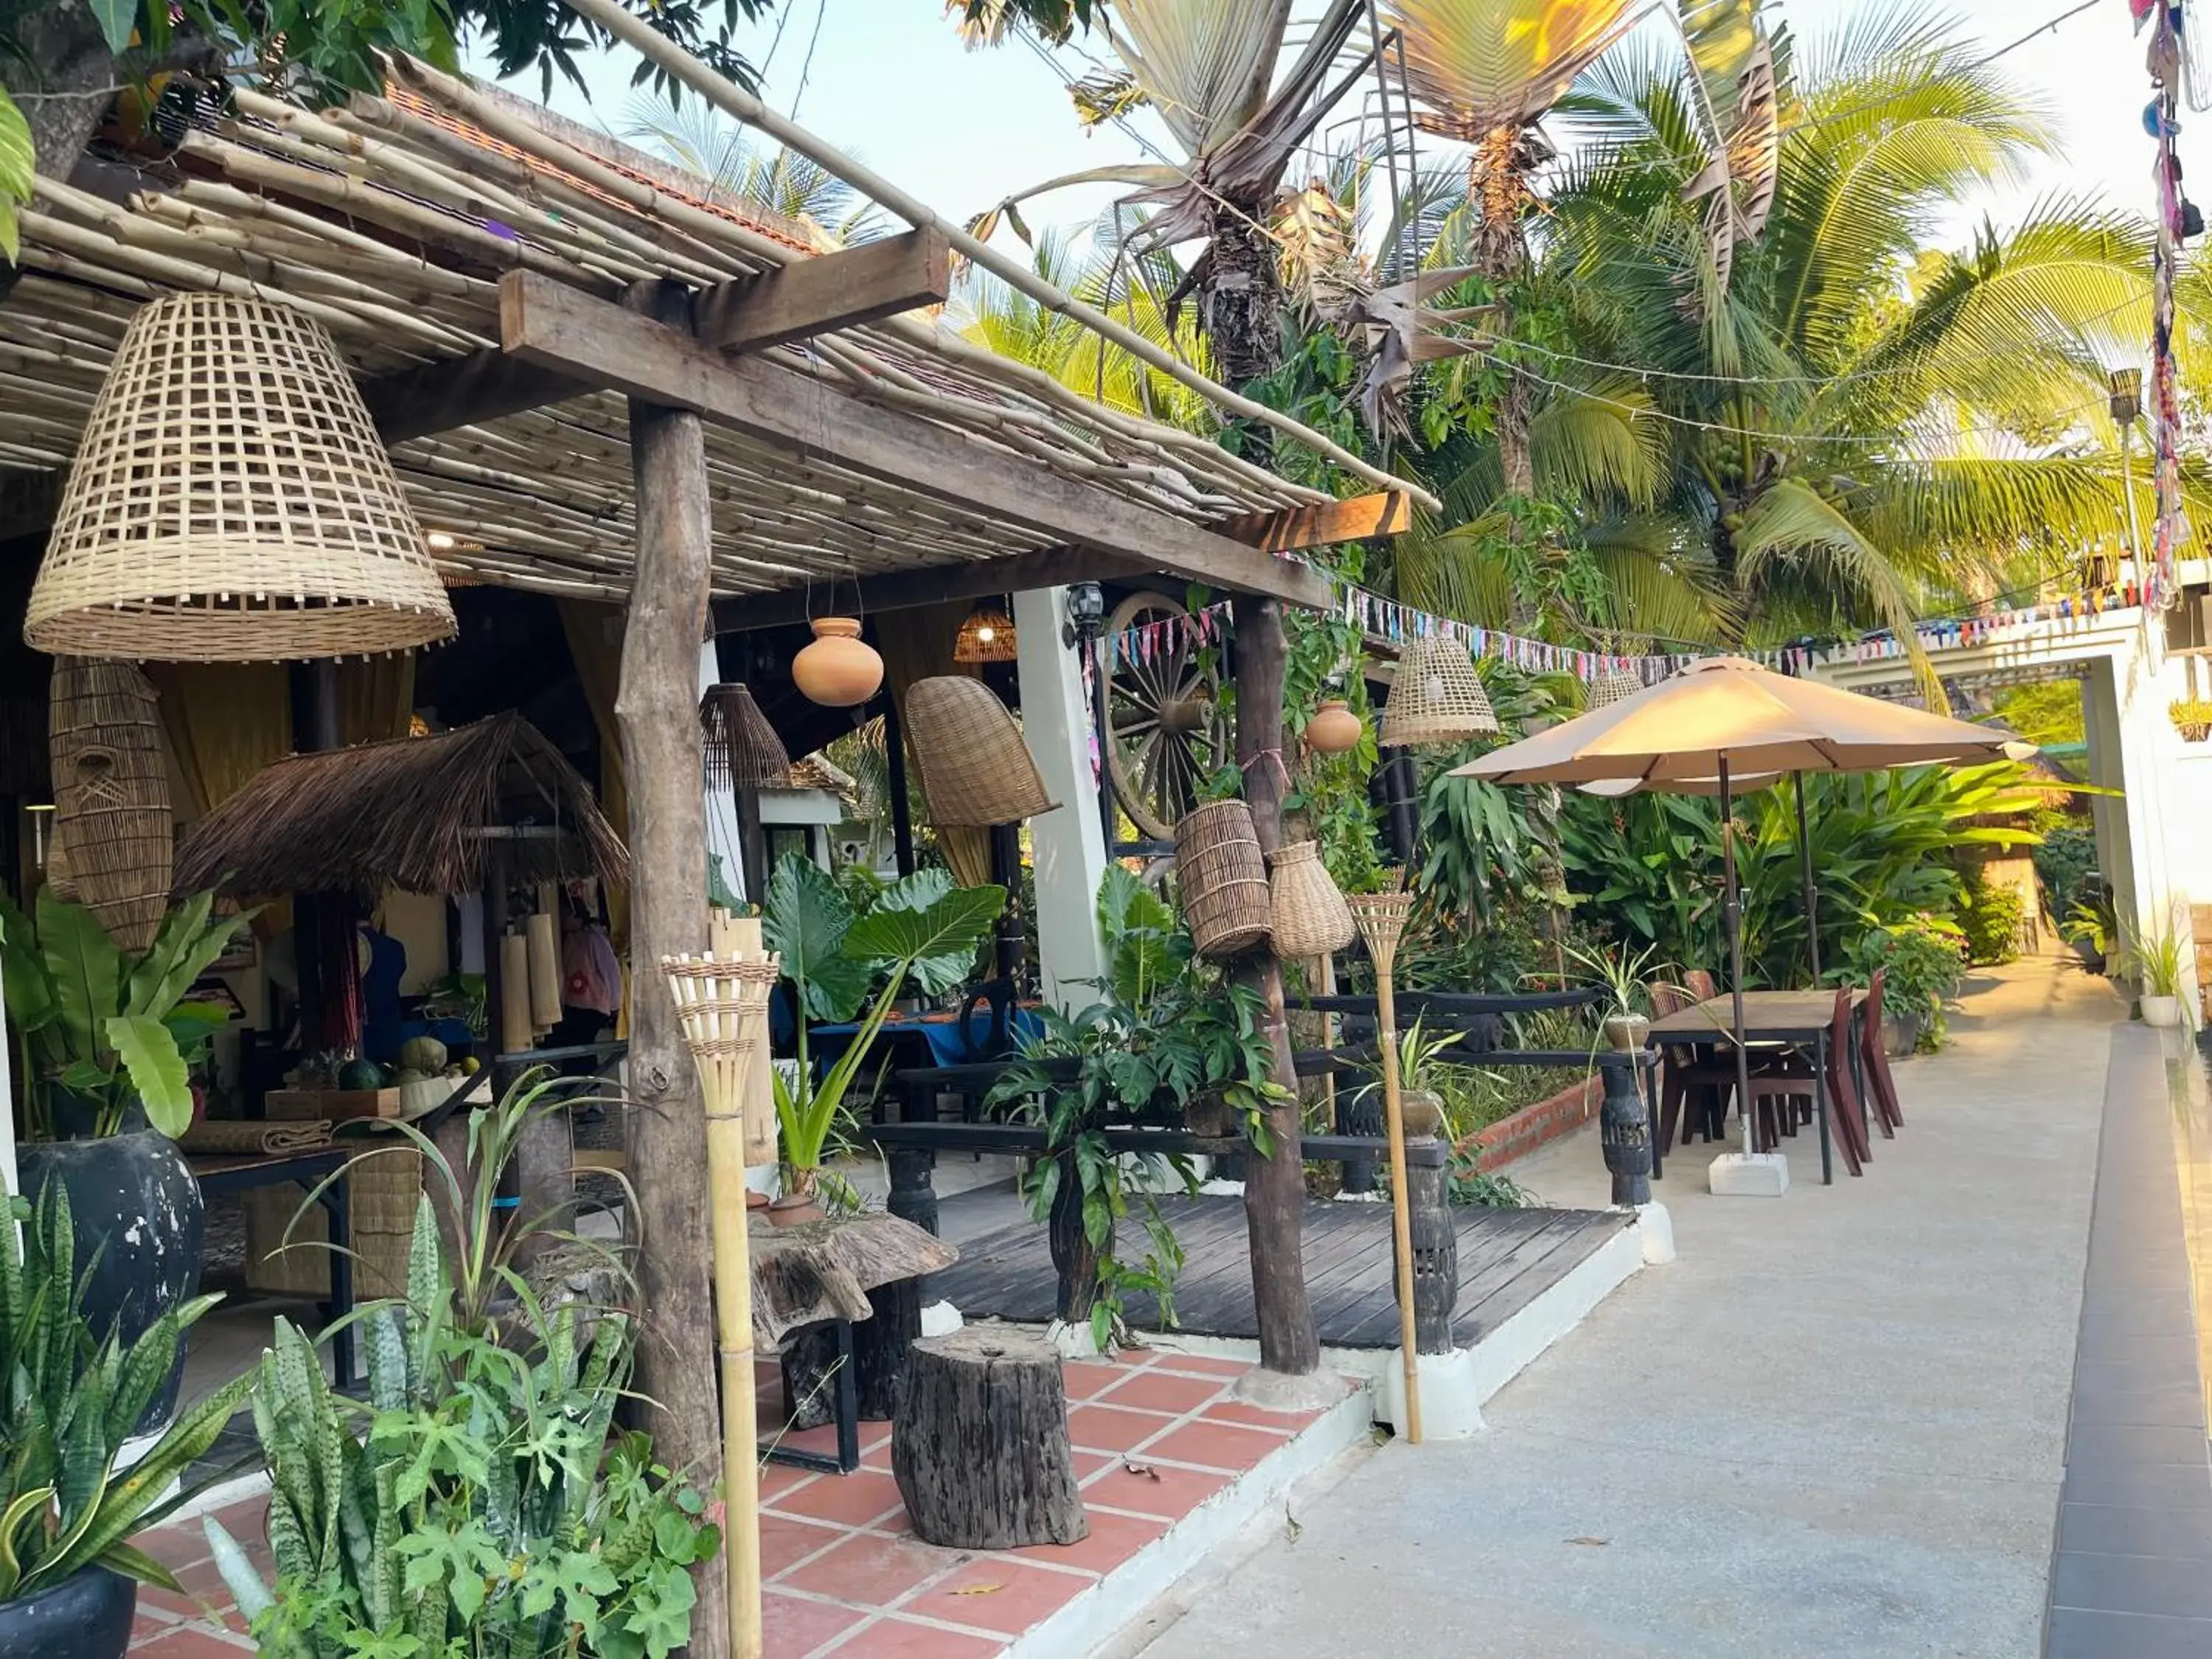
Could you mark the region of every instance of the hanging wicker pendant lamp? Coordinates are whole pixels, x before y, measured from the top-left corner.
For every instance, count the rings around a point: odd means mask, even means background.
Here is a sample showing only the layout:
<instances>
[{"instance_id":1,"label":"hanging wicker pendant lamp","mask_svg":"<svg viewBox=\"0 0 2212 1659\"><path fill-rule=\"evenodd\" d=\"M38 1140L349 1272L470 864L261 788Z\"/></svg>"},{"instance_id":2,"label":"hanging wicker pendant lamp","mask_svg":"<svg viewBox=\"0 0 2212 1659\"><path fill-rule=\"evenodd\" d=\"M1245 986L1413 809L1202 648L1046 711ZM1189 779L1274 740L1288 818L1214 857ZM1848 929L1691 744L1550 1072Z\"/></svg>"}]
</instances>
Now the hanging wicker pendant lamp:
<instances>
[{"instance_id":1,"label":"hanging wicker pendant lamp","mask_svg":"<svg viewBox=\"0 0 2212 1659\"><path fill-rule=\"evenodd\" d=\"M1638 676L1626 672L1613 672L1601 675L1590 684L1585 700L1585 712L1595 711L1621 701L1644 689L1643 681Z\"/></svg>"},{"instance_id":2,"label":"hanging wicker pendant lamp","mask_svg":"<svg viewBox=\"0 0 2212 1659\"><path fill-rule=\"evenodd\" d=\"M907 691L902 714L909 750L919 770L932 823L939 828L981 828L1012 823L1057 809L1011 711L981 681L963 677L937 677L917 680Z\"/></svg>"},{"instance_id":3,"label":"hanging wicker pendant lamp","mask_svg":"<svg viewBox=\"0 0 2212 1659\"><path fill-rule=\"evenodd\" d=\"M708 787L747 790L788 787L792 764L785 745L744 683L714 684L703 696L701 707Z\"/></svg>"},{"instance_id":4,"label":"hanging wicker pendant lamp","mask_svg":"<svg viewBox=\"0 0 2212 1659\"><path fill-rule=\"evenodd\" d=\"M269 661L410 649L453 635L456 622L426 542L355 383L323 325L289 306L197 292L149 302L132 319L91 410L28 606L24 636L33 647L56 654L179 661Z\"/></svg>"},{"instance_id":5,"label":"hanging wicker pendant lamp","mask_svg":"<svg viewBox=\"0 0 2212 1659\"><path fill-rule=\"evenodd\" d=\"M1018 654L1017 634L1012 617L999 605L988 603L976 608L964 621L957 637L953 653L953 661L965 665L1017 660Z\"/></svg>"},{"instance_id":6,"label":"hanging wicker pendant lamp","mask_svg":"<svg viewBox=\"0 0 2212 1659\"><path fill-rule=\"evenodd\" d=\"M1439 633L1412 641L1402 651L1378 731L1378 744L1387 747L1455 743L1500 732L1499 722L1474 666L1466 642Z\"/></svg>"}]
</instances>

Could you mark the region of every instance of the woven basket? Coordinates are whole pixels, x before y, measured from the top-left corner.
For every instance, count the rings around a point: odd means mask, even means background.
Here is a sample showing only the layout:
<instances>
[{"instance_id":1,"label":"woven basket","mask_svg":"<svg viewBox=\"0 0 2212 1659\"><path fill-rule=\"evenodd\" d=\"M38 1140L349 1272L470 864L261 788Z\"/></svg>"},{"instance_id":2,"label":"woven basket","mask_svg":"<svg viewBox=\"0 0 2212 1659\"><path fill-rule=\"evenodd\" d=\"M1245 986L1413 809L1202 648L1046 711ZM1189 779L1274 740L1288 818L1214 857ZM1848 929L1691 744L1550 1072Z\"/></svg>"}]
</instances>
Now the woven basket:
<instances>
[{"instance_id":1,"label":"woven basket","mask_svg":"<svg viewBox=\"0 0 2212 1659\"><path fill-rule=\"evenodd\" d=\"M408 1252L418 1200L422 1190L422 1158L417 1151L397 1145L356 1164L346 1175L356 1301L405 1295ZM291 1224L307 1194L295 1183L249 1190L246 1194L246 1240L245 1275L248 1288L267 1294L324 1299L330 1295L329 1251L318 1247L329 1242L328 1212L317 1204ZM289 1247L274 1255L284 1243L287 1226L291 1227Z\"/></svg>"},{"instance_id":2,"label":"woven basket","mask_svg":"<svg viewBox=\"0 0 2212 1659\"><path fill-rule=\"evenodd\" d=\"M1231 959L1265 946L1270 939L1271 906L1266 866L1249 806L1240 799L1207 803L1191 811L1176 826L1176 872L1182 906L1198 953L1211 959Z\"/></svg>"},{"instance_id":3,"label":"woven basket","mask_svg":"<svg viewBox=\"0 0 2212 1659\"><path fill-rule=\"evenodd\" d=\"M54 812L47 875L60 896L73 897L91 909L119 946L137 953L150 947L167 907L173 877L173 829L156 692L143 673L129 663L70 657L57 661L51 683L50 745Z\"/></svg>"},{"instance_id":4,"label":"woven basket","mask_svg":"<svg viewBox=\"0 0 2212 1659\"><path fill-rule=\"evenodd\" d=\"M26 640L47 653L173 661L264 660L409 649L454 635L456 621L425 540L351 375L323 325L289 307L215 293L191 293L152 302L138 310L117 350L84 430L27 611Z\"/></svg>"},{"instance_id":5,"label":"woven basket","mask_svg":"<svg viewBox=\"0 0 2212 1659\"><path fill-rule=\"evenodd\" d=\"M1269 856L1271 932L1276 953L1287 960L1326 957L1350 945L1358 935L1354 920L1344 897L1319 855L1318 843L1309 841L1288 844Z\"/></svg>"},{"instance_id":6,"label":"woven basket","mask_svg":"<svg viewBox=\"0 0 2212 1659\"><path fill-rule=\"evenodd\" d=\"M1624 700L1644 689L1643 681L1632 673L1619 672L1601 675L1590 684L1585 700L1585 712L1595 711Z\"/></svg>"},{"instance_id":7,"label":"woven basket","mask_svg":"<svg viewBox=\"0 0 2212 1659\"><path fill-rule=\"evenodd\" d=\"M932 823L938 827L988 827L1012 823L1056 809L1012 716L996 696L979 680L963 677L939 677L917 680L907 692L902 715L910 750L920 773Z\"/></svg>"},{"instance_id":8,"label":"woven basket","mask_svg":"<svg viewBox=\"0 0 2212 1659\"><path fill-rule=\"evenodd\" d=\"M1496 714L1478 675L1467 643L1441 633L1412 641L1401 653L1377 735L1382 746L1407 746L1461 742L1500 732Z\"/></svg>"},{"instance_id":9,"label":"woven basket","mask_svg":"<svg viewBox=\"0 0 2212 1659\"><path fill-rule=\"evenodd\" d=\"M1014 623L1006 611L997 605L987 604L974 611L962 624L955 642L953 661L966 665L1013 661L1018 659L1018 640Z\"/></svg>"},{"instance_id":10,"label":"woven basket","mask_svg":"<svg viewBox=\"0 0 2212 1659\"><path fill-rule=\"evenodd\" d=\"M714 684L703 696L701 708L706 759L706 776L708 787L750 790L788 787L792 763L786 747L744 684Z\"/></svg>"}]
</instances>

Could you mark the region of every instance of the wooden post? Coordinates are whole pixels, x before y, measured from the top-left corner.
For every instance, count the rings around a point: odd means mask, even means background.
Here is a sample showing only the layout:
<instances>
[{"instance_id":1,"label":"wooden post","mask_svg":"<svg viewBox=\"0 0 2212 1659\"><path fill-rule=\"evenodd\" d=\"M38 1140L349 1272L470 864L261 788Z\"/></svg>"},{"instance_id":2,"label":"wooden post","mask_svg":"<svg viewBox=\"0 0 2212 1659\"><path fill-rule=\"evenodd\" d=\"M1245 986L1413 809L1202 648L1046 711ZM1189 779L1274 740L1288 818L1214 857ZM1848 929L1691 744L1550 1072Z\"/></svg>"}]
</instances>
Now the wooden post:
<instances>
[{"instance_id":1,"label":"wooden post","mask_svg":"<svg viewBox=\"0 0 2212 1659\"><path fill-rule=\"evenodd\" d=\"M1262 1026L1274 1056L1273 1079L1286 1096L1267 1113L1272 1144L1269 1156L1244 1158L1246 1209L1261 1367L1292 1377L1314 1373L1320 1363L1316 1328L1303 1272L1302 1240L1304 1189L1299 1103L1279 961L1269 952L1239 966L1237 978L1260 993L1264 1006ZM1286 646L1279 605L1271 599L1239 596L1233 606L1237 714L1237 749L1245 792L1262 852L1273 853L1281 843L1281 801L1288 782L1283 755L1283 689Z\"/></svg>"},{"instance_id":2,"label":"wooden post","mask_svg":"<svg viewBox=\"0 0 2212 1659\"><path fill-rule=\"evenodd\" d=\"M710 1232L699 1220L710 1213L706 1133L700 1085L672 995L656 968L664 957L700 954L708 945L702 733L697 714L699 645L708 629L711 520L702 422L696 413L631 399L629 409L638 541L616 706L629 799L631 868L629 1165L641 1221L639 1381L658 1461L704 1481L720 1467L722 1449L714 1356L714 1310L709 1293ZM695 1567L692 1659L728 1659L726 1583L720 1562ZM680 287L663 285L641 290L641 307L677 325L688 325L688 300Z\"/></svg>"}]
</instances>

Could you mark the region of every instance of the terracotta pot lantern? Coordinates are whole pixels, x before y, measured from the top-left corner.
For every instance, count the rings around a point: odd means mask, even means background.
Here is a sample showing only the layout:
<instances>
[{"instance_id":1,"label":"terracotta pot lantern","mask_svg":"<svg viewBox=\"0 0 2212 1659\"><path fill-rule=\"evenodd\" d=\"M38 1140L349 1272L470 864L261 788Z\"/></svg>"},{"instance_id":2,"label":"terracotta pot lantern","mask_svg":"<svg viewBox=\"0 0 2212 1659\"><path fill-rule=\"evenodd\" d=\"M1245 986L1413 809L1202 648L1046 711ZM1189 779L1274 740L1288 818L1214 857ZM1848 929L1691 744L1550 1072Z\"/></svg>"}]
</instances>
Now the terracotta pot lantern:
<instances>
[{"instance_id":1,"label":"terracotta pot lantern","mask_svg":"<svg viewBox=\"0 0 2212 1659\"><path fill-rule=\"evenodd\" d=\"M853 707L866 702L879 690L884 672L881 655L860 639L861 622L853 617L829 617L812 620L813 641L797 653L791 670L795 685L811 701L827 707Z\"/></svg>"},{"instance_id":2,"label":"terracotta pot lantern","mask_svg":"<svg viewBox=\"0 0 2212 1659\"><path fill-rule=\"evenodd\" d=\"M1357 746L1364 731L1362 720L1342 700L1330 700L1321 702L1305 727L1304 735L1306 746L1316 754L1332 755L1348 751Z\"/></svg>"}]
</instances>

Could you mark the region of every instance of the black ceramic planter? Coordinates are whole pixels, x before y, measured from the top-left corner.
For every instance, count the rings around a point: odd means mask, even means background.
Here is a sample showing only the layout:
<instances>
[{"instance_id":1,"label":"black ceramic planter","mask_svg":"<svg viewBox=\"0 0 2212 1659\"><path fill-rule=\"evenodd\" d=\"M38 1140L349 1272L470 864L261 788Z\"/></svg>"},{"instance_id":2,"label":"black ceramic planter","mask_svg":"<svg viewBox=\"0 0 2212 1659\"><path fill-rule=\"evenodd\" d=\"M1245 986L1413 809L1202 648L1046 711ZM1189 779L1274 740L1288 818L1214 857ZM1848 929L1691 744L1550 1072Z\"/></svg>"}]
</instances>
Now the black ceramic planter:
<instances>
[{"instance_id":1,"label":"black ceramic planter","mask_svg":"<svg viewBox=\"0 0 2212 1659\"><path fill-rule=\"evenodd\" d=\"M0 1659L123 1659L129 1642L137 1589L135 1581L96 1566L80 1571L51 1588L21 1599L0 1604Z\"/></svg>"},{"instance_id":2,"label":"black ceramic planter","mask_svg":"<svg viewBox=\"0 0 2212 1659\"><path fill-rule=\"evenodd\" d=\"M35 1199L48 1181L58 1181L68 1193L80 1275L92 1264L82 1308L98 1337L118 1328L126 1346L166 1312L180 1305L198 1292L204 1236L204 1202L186 1161L171 1139L155 1130L145 1130L103 1139L24 1144L17 1152L23 1191ZM134 1427L140 1433L156 1429L174 1413L182 1370L181 1350L178 1364Z\"/></svg>"}]
</instances>

